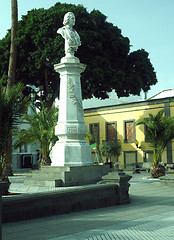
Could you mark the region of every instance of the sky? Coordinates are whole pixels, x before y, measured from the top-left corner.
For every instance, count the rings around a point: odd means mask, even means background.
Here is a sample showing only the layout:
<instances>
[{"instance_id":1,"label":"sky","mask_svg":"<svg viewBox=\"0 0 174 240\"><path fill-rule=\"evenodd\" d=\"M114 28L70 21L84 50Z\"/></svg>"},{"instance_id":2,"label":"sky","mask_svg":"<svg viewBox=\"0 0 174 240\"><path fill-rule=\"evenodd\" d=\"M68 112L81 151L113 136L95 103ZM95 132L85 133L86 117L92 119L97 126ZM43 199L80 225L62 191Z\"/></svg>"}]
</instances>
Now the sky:
<instances>
[{"instance_id":1,"label":"sky","mask_svg":"<svg viewBox=\"0 0 174 240\"><path fill-rule=\"evenodd\" d=\"M167 89L174 88L174 32L173 28L174 24L174 0L109 0L105 1L99 0L58 0L60 1L52 0L18 0L18 17L20 21L22 15L26 15L31 9L45 8L46 9L52 6L57 2L64 3L71 3L76 5L81 4L90 12L94 9L101 11L107 17L107 21L113 23L113 25L118 26L122 31L122 35L129 38L131 46L131 52L143 48L149 53L149 57L157 75L158 83L151 88L147 95L148 98L163 90ZM11 0L0 0L1 4L0 13L0 40L6 35L7 31L11 26Z\"/></svg>"}]
</instances>

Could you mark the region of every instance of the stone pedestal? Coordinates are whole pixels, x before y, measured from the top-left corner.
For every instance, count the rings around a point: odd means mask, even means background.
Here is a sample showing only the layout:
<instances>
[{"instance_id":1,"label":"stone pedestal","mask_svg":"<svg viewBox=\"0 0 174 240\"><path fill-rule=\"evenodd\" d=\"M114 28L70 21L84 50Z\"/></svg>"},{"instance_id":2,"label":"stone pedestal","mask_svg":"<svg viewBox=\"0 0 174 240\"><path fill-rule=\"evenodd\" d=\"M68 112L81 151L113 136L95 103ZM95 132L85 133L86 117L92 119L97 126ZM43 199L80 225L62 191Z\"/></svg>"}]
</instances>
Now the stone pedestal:
<instances>
[{"instance_id":1,"label":"stone pedestal","mask_svg":"<svg viewBox=\"0 0 174 240\"><path fill-rule=\"evenodd\" d=\"M107 175L110 170L109 166L107 165L90 165L86 166L63 166L65 167L52 166L42 167L40 171L34 170L32 174L32 175L25 178L24 183L26 185L34 186L51 187L58 187L77 186L91 184L95 184L102 179L102 176Z\"/></svg>"},{"instance_id":2,"label":"stone pedestal","mask_svg":"<svg viewBox=\"0 0 174 240\"><path fill-rule=\"evenodd\" d=\"M56 134L59 139L54 147L52 151L52 166L84 166L92 164L91 157L91 149L88 143L84 139L88 132L87 127L84 122L84 113L82 103L81 85L80 78L80 74L86 69L86 65L80 63L78 58L70 56L72 57L65 57L61 59L61 63L55 65L54 70L60 74L60 91L59 114L58 123L55 130Z\"/></svg>"}]
</instances>

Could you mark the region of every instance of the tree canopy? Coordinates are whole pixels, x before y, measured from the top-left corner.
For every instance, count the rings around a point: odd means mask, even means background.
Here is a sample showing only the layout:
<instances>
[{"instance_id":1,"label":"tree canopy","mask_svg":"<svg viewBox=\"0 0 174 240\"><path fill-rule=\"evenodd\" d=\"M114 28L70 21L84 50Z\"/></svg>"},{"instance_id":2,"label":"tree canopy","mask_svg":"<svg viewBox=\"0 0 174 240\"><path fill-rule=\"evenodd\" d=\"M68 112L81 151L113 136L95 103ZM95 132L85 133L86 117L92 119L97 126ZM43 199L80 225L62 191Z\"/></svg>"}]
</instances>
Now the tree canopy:
<instances>
[{"instance_id":1,"label":"tree canopy","mask_svg":"<svg viewBox=\"0 0 174 240\"><path fill-rule=\"evenodd\" d=\"M49 9L33 9L27 13L18 24L18 32L16 40L18 51L16 79L26 84L31 84L36 86L43 85L46 94L50 86L55 92L55 96L57 96L59 84L59 78L57 74L54 70L54 64L57 64L64 55L64 39L57 33L57 29L62 27L63 17L66 12L71 11L76 15L76 23L75 28L80 36L82 44L79 48L76 55L82 63L86 64L87 68L81 77L83 98L90 98L94 96L98 98L104 99L108 97L107 93L115 89L118 97L127 96L131 94L138 95L141 90L148 91L151 85L157 84L156 74L148 56L149 55L143 48L130 53L130 40L126 37L122 36L120 29L107 21L107 17L97 10L87 12L86 8L81 5L65 4L57 3ZM7 72L8 66L10 39L10 30L5 37L0 42L0 76Z\"/></svg>"},{"instance_id":2,"label":"tree canopy","mask_svg":"<svg viewBox=\"0 0 174 240\"><path fill-rule=\"evenodd\" d=\"M110 161L111 163L111 158L112 156L116 156L119 157L121 153L121 144L118 140L117 142L115 141L111 142L107 141L105 141L102 145L101 151L102 155L106 157L110 157Z\"/></svg>"}]
</instances>

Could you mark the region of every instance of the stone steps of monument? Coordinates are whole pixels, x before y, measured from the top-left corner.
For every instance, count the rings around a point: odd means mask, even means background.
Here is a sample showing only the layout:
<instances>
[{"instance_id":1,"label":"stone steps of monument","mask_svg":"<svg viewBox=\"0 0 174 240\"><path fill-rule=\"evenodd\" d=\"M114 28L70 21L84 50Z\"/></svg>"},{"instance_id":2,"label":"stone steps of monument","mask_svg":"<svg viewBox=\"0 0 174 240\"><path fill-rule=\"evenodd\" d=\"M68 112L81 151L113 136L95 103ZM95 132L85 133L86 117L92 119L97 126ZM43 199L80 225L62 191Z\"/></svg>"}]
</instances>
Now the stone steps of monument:
<instances>
[{"instance_id":1,"label":"stone steps of monument","mask_svg":"<svg viewBox=\"0 0 174 240\"><path fill-rule=\"evenodd\" d=\"M36 186L41 187L62 187L62 181L61 179L51 180L43 180L43 179L41 180L29 178L28 179L26 178L24 182L24 185Z\"/></svg>"},{"instance_id":2,"label":"stone steps of monument","mask_svg":"<svg viewBox=\"0 0 174 240\"><path fill-rule=\"evenodd\" d=\"M43 172L48 172L48 171L53 173L66 171L70 171L70 167L68 167L64 166L66 167L62 166L63 167L55 166L44 166L46 167L41 167L41 169L36 171ZM33 173L35 171L34 169Z\"/></svg>"},{"instance_id":3,"label":"stone steps of monument","mask_svg":"<svg viewBox=\"0 0 174 240\"><path fill-rule=\"evenodd\" d=\"M34 175L43 174L47 173L52 174L58 174L62 172L69 172L70 170L70 168L65 167L67 168L54 168L56 169L52 168L46 167L48 168L42 168L38 170L31 170L31 174Z\"/></svg>"},{"instance_id":4,"label":"stone steps of monument","mask_svg":"<svg viewBox=\"0 0 174 240\"><path fill-rule=\"evenodd\" d=\"M81 185L92 184L96 183L101 180L102 176L107 175L110 169L109 166L105 165L102 166L98 165L92 165L91 166L87 166L59 167L45 167L42 169L38 171L38 170L33 171L32 174L25 179L24 184L27 185L39 186L50 186L57 187L61 186L61 184L64 186L72 186L77 185L75 186ZM64 169L65 171L62 170Z\"/></svg>"},{"instance_id":5,"label":"stone steps of monument","mask_svg":"<svg viewBox=\"0 0 174 240\"><path fill-rule=\"evenodd\" d=\"M64 176L68 177L70 173L71 172L67 172L53 173L49 173L51 172L46 173L38 172L39 173L35 173L25 178L25 179L29 179L42 180L40 179L51 180L62 179L63 175Z\"/></svg>"}]
</instances>

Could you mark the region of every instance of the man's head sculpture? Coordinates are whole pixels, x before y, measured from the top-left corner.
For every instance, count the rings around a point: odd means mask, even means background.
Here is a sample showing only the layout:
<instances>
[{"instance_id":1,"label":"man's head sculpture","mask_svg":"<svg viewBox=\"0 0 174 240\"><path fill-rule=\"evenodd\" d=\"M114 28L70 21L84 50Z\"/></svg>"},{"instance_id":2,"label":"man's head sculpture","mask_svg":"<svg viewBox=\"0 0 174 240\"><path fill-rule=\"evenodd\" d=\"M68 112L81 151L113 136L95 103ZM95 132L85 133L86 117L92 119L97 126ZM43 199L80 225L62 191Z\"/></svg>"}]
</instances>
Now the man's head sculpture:
<instances>
[{"instance_id":1,"label":"man's head sculpture","mask_svg":"<svg viewBox=\"0 0 174 240\"><path fill-rule=\"evenodd\" d=\"M67 56L67 52L70 56L74 56L75 50L76 52L78 48L81 44L79 34L73 28L73 27L75 24L75 17L73 13L71 12L69 12L64 15L63 24L64 26L58 29L57 33L61 34L61 35L65 40L65 53Z\"/></svg>"}]
</instances>

